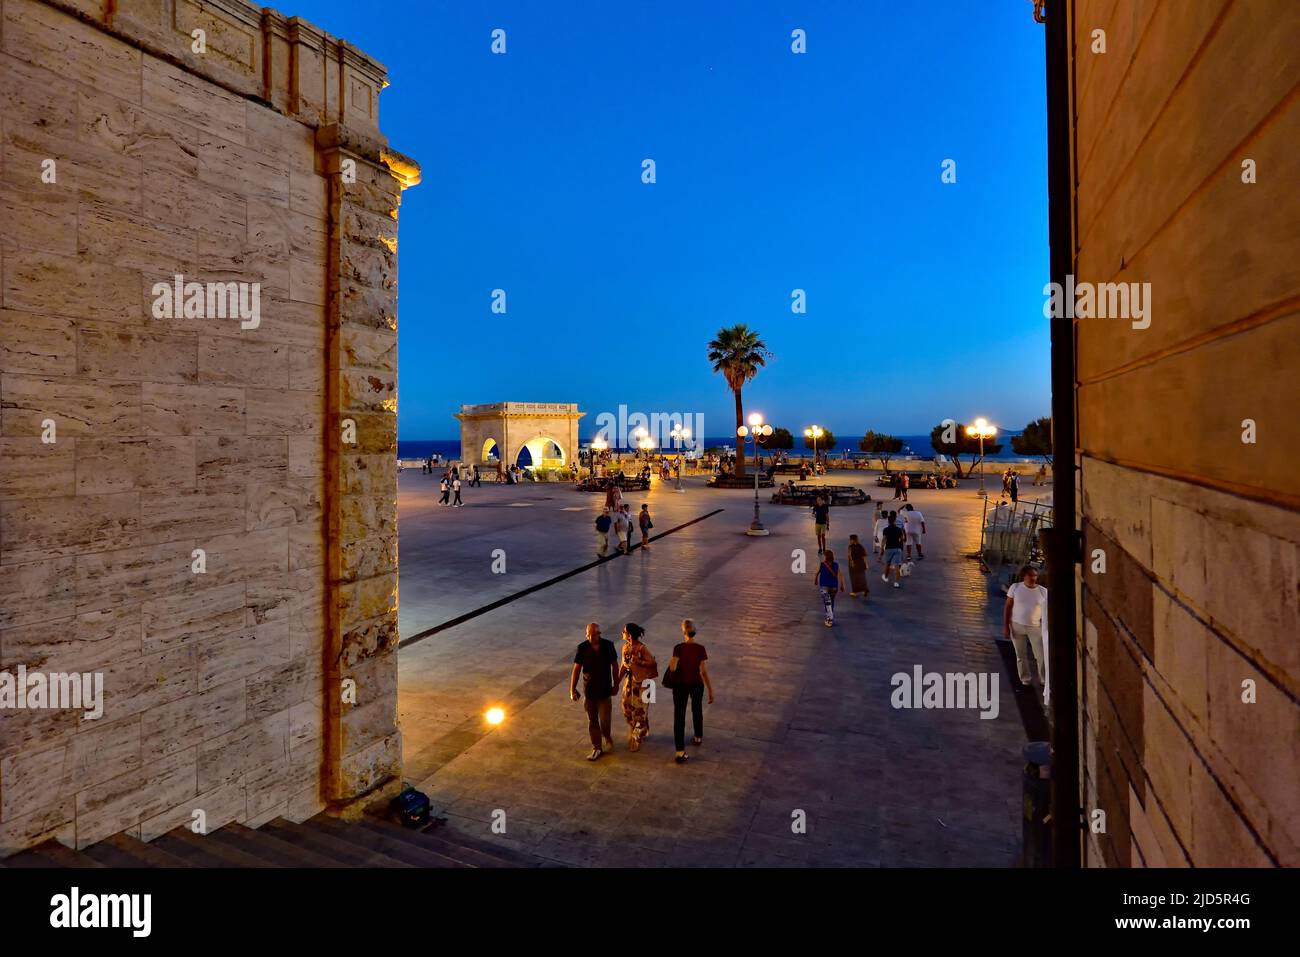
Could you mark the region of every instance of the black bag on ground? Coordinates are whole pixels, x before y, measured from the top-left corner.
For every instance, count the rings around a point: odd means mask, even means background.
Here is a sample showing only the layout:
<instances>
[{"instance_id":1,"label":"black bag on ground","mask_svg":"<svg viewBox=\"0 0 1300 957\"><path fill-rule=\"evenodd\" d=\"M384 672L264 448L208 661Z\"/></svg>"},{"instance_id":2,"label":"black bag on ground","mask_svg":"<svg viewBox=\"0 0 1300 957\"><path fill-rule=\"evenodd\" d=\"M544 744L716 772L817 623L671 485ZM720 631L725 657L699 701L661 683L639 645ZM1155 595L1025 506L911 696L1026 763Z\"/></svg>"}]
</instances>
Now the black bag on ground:
<instances>
[{"instance_id":1,"label":"black bag on ground","mask_svg":"<svg viewBox=\"0 0 1300 957\"><path fill-rule=\"evenodd\" d=\"M408 785L390 804L390 813L398 819L404 826L412 828L419 827L428 822L431 810L431 803L428 796Z\"/></svg>"}]
</instances>

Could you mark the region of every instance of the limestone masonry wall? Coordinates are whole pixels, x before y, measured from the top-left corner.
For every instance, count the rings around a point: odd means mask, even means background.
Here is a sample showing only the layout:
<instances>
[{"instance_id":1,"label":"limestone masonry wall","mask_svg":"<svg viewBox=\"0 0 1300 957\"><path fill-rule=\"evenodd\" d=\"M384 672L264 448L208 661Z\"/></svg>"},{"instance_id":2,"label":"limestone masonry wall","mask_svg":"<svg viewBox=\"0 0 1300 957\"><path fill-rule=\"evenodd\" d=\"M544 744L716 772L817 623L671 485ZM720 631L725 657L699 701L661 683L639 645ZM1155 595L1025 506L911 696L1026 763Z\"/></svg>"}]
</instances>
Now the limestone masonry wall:
<instances>
[{"instance_id":1,"label":"limestone masonry wall","mask_svg":"<svg viewBox=\"0 0 1300 957\"><path fill-rule=\"evenodd\" d=\"M1217 0L1080 0L1073 5L1076 203L1076 274L1081 281L1151 283L1150 327L1115 320L1077 319L1078 433L1083 534L1081 681L1082 776L1088 813L1106 812L1105 832L1089 832L1087 863L1108 866L1300 865L1300 479L1295 468L1300 422L1287 400L1300 359L1300 264L1295 255L1295 185L1300 176L1297 150L1300 4ZM1106 53L1093 53L1097 29L1105 30Z\"/></svg>"},{"instance_id":2,"label":"limestone masonry wall","mask_svg":"<svg viewBox=\"0 0 1300 957\"><path fill-rule=\"evenodd\" d=\"M71 708L0 711L0 856L52 837L78 848L123 831L147 840L204 812L209 831L231 821L257 826L279 815L298 820L368 792L400 771L400 737L396 724L396 235L401 189L419 179L416 165L388 148L377 127L383 67L309 24L238 0L0 0L0 671L102 673L104 712L96 721ZM222 314L214 289L246 309Z\"/></svg>"}]
</instances>

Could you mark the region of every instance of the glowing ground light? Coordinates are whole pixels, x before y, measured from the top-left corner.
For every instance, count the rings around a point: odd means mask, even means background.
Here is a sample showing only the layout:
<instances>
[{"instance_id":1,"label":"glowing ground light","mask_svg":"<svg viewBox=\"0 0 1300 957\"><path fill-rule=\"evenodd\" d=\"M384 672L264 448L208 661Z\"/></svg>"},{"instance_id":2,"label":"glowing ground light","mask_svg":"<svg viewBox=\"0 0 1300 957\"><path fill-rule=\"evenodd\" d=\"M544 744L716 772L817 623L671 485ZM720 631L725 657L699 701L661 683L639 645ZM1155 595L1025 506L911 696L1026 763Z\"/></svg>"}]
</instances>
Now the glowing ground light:
<instances>
[{"instance_id":1,"label":"glowing ground light","mask_svg":"<svg viewBox=\"0 0 1300 957\"><path fill-rule=\"evenodd\" d=\"M499 707L494 707L487 710L485 714L486 721L493 726L499 725L504 721L505 713L503 709Z\"/></svg>"}]
</instances>

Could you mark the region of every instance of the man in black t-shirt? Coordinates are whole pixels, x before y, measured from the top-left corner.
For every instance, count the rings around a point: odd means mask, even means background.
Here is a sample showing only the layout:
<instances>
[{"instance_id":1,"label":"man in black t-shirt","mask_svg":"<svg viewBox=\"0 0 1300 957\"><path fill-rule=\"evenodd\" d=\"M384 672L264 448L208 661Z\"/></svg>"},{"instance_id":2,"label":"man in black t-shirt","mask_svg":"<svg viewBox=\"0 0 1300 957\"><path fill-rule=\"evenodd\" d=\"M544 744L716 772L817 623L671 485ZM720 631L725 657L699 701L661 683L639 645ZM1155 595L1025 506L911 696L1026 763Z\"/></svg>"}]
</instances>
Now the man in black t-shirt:
<instances>
[{"instance_id":1,"label":"man in black t-shirt","mask_svg":"<svg viewBox=\"0 0 1300 957\"><path fill-rule=\"evenodd\" d=\"M818 555L824 554L826 545L826 537L829 527L829 505L823 497L819 495L815 498L815 503L812 507L818 546Z\"/></svg>"},{"instance_id":2,"label":"man in black t-shirt","mask_svg":"<svg viewBox=\"0 0 1300 957\"><path fill-rule=\"evenodd\" d=\"M575 702L579 700L578 681L580 673L584 680L584 705L589 721L589 735L593 749L586 759L593 761L599 759L605 750L613 751L611 732L611 699L616 685L619 659L612 642L602 638L599 624L591 623L586 628L586 639L578 645L571 674L570 697Z\"/></svg>"},{"instance_id":3,"label":"man in black t-shirt","mask_svg":"<svg viewBox=\"0 0 1300 957\"><path fill-rule=\"evenodd\" d=\"M906 542L906 534L903 528L897 524L897 514L894 510L888 513L888 525L881 531L885 569L882 579L888 583L890 571L894 571L894 587L900 587L901 570L903 562L903 548Z\"/></svg>"}]
</instances>

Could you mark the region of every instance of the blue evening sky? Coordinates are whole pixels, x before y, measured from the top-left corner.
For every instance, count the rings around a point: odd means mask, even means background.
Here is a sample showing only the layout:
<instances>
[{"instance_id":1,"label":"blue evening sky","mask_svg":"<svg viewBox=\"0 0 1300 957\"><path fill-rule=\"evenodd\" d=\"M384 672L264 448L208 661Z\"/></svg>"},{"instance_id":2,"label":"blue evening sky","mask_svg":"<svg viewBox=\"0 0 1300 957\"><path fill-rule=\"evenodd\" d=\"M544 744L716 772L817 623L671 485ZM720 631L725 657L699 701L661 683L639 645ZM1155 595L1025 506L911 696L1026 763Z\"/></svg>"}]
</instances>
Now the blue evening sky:
<instances>
[{"instance_id":1,"label":"blue evening sky","mask_svg":"<svg viewBox=\"0 0 1300 957\"><path fill-rule=\"evenodd\" d=\"M387 65L391 85L381 96L381 126L393 146L421 162L424 182L404 193L399 232L399 433L403 439L454 438L458 404L501 401L577 401L585 412L584 439L601 411L702 413L709 436L732 433L732 397L706 362L706 343L720 327L743 321L760 331L776 358L745 391L746 406L793 430L817 422L846 438L870 429L924 434L940 419L986 417L1012 430L1049 411L1048 328L1041 311L1048 267L1043 27L1033 22L1030 3L1001 0L774 2L427 2L377 7L351 0L278 0L278 6L346 39ZM791 314L791 291L806 290L808 314ZM507 54L489 51L494 28L507 30ZM495 288L507 291L507 315L489 311ZM807 32L807 54L790 52L795 27ZM941 184L941 163L956 160L957 184ZM645 157L657 163L657 184L640 182Z\"/></svg>"}]
</instances>

